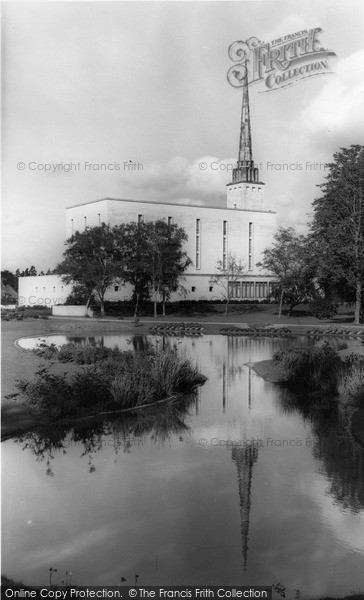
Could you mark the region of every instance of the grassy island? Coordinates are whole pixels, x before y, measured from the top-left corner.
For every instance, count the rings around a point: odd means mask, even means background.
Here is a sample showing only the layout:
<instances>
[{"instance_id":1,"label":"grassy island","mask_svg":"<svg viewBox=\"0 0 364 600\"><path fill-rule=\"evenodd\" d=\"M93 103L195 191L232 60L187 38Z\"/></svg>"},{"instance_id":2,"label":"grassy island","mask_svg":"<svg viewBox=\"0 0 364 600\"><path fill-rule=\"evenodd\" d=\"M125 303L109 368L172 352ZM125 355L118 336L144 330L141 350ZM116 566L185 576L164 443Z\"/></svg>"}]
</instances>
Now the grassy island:
<instances>
[{"instance_id":1,"label":"grassy island","mask_svg":"<svg viewBox=\"0 0 364 600\"><path fill-rule=\"evenodd\" d=\"M116 412L144 407L165 400L190 394L194 392L198 386L203 385L206 379L192 363L190 359L180 356L173 350L156 350L152 347L136 352L100 347L86 347L71 343L60 347L43 345L33 351L42 358L65 363L75 363L81 367L77 372L57 374L50 372L51 362L37 371L34 378L30 380L21 380L17 382L17 387L30 408L50 420L71 419L98 414L102 412Z\"/></svg>"}]
</instances>

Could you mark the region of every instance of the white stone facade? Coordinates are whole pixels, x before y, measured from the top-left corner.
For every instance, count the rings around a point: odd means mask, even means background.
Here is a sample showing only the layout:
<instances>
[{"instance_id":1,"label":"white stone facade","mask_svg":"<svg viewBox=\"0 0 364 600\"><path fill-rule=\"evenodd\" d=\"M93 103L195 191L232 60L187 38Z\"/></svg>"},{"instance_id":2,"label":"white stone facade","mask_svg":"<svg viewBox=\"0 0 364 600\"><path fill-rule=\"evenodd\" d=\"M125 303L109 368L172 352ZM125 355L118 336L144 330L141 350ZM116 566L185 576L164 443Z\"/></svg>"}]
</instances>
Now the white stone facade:
<instances>
[{"instance_id":1,"label":"white stone facade","mask_svg":"<svg viewBox=\"0 0 364 600\"><path fill-rule=\"evenodd\" d=\"M87 227L97 226L104 222L112 226L139 220L154 221L161 218L185 228L188 238L185 248L193 263L186 272L183 285L187 290L187 299L194 300L204 299L211 300L221 299L221 291L216 285L211 287L210 278L216 271L216 263L230 252L243 260L247 269L247 275L242 283L246 284L237 289L235 296L240 299L249 298L263 299L268 293L268 284L273 279L257 268L256 263L260 260L263 250L271 244L276 228L276 215L272 211L262 210L245 210L230 208L214 208L191 205L180 205L169 203L155 203L123 199L104 198L99 200L67 208L66 224L67 238L77 231L82 231ZM108 295L112 299L125 299L131 295L130 287L119 286L118 290L111 289ZM179 300L183 297L176 292L171 300Z\"/></svg>"},{"instance_id":2,"label":"white stone facade","mask_svg":"<svg viewBox=\"0 0 364 600\"><path fill-rule=\"evenodd\" d=\"M58 275L46 275L42 276L19 277L18 302L19 306L44 306L48 307L59 304L64 304L65 300L72 290L72 286L64 284Z\"/></svg>"},{"instance_id":3,"label":"white stone facade","mask_svg":"<svg viewBox=\"0 0 364 600\"><path fill-rule=\"evenodd\" d=\"M193 263L187 270L182 284L186 291L186 295L178 292L172 295L172 300L176 301L185 298L191 300L221 300L221 290L215 285L210 285L210 278L216 271L216 264L231 252L243 260L247 269L247 276L234 289L233 296L237 299L254 299L261 300L267 296L272 277L257 268L263 250L271 244L276 228L276 214L266 210L247 210L236 208L215 208L167 203L155 203L131 200L105 198L66 208L66 237L69 238L74 232L105 223L113 225L141 220L150 221L162 218L184 228L188 236L186 250ZM71 290L71 286L65 286L57 275L25 277L19 279L19 304L28 305L42 304L48 306L63 303ZM129 299L132 293L131 286L117 283L107 291L106 299L115 301Z\"/></svg>"}]
</instances>

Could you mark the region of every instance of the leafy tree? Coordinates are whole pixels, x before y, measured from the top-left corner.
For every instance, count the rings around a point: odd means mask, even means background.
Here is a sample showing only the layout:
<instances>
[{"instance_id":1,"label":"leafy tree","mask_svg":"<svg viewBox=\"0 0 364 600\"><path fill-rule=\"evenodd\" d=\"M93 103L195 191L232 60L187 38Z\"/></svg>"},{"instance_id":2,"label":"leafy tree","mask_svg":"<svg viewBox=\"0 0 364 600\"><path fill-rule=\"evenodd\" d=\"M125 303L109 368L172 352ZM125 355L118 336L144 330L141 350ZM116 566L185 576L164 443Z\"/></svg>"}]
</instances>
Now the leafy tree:
<instances>
[{"instance_id":1,"label":"leafy tree","mask_svg":"<svg viewBox=\"0 0 364 600\"><path fill-rule=\"evenodd\" d=\"M210 279L210 284L213 285L215 284L220 287L222 296L225 301L225 317L228 312L228 307L232 294L233 284L241 279L247 274L246 267L243 261L234 254L228 253L225 263L220 260L217 263L216 267L216 272Z\"/></svg>"},{"instance_id":2,"label":"leafy tree","mask_svg":"<svg viewBox=\"0 0 364 600\"><path fill-rule=\"evenodd\" d=\"M188 239L183 229L174 224L167 224L163 219L153 222L144 222L123 224L115 228L115 232L121 265L121 271L123 280L133 285L133 296L135 304L134 316L137 316L140 302L149 299L151 293L153 294L154 308L154 314L157 315L157 300L162 298L163 306L163 315L165 311L165 302L169 299L171 292L178 289L181 276L191 262L183 248L183 242Z\"/></svg>"},{"instance_id":3,"label":"leafy tree","mask_svg":"<svg viewBox=\"0 0 364 600\"><path fill-rule=\"evenodd\" d=\"M288 314L290 314L293 308L307 298L313 295L314 291L314 266L310 258L310 253L308 239L301 235L298 235L293 228L280 228L274 237L274 242L273 246L263 251L263 258L261 262L257 263L257 266L270 271L277 279L275 286L276 293L278 293L280 298L279 309L279 319L281 317L283 302L289 303L289 309Z\"/></svg>"},{"instance_id":4,"label":"leafy tree","mask_svg":"<svg viewBox=\"0 0 364 600\"><path fill-rule=\"evenodd\" d=\"M318 281L327 296L338 296L342 301L355 302L355 323L360 323L363 311L364 289L364 145L353 145L348 148L342 148L334 156L334 162L329 165L330 171L326 178L326 182L320 186L323 193L321 197L314 201L314 214L311 231L318 268Z\"/></svg>"},{"instance_id":5,"label":"leafy tree","mask_svg":"<svg viewBox=\"0 0 364 600\"><path fill-rule=\"evenodd\" d=\"M120 272L122 279L133 286L134 318L138 313L140 303L149 299L149 287L153 265L153 258L151 252L150 238L152 233L152 226L150 222L147 223L142 221L137 223L133 222L126 224L122 224L114 228L118 257L122 266Z\"/></svg>"},{"instance_id":6,"label":"leafy tree","mask_svg":"<svg viewBox=\"0 0 364 600\"><path fill-rule=\"evenodd\" d=\"M121 268L118 261L119 253L114 230L108 225L102 224L101 226L89 228L82 232L77 232L65 242L67 247L63 254L64 259L57 267L58 273L62 274L62 280L67 284L77 284L87 291L88 296L87 307L94 292L100 302L101 315L104 316L104 298L107 288L120 279Z\"/></svg>"},{"instance_id":7,"label":"leafy tree","mask_svg":"<svg viewBox=\"0 0 364 600\"><path fill-rule=\"evenodd\" d=\"M8 270L2 270L1 273L1 280L4 285L9 285L16 291L18 291L18 278L16 274L14 274Z\"/></svg>"},{"instance_id":8,"label":"leafy tree","mask_svg":"<svg viewBox=\"0 0 364 600\"><path fill-rule=\"evenodd\" d=\"M165 304L173 291L177 291L180 285L180 279L187 268L192 262L183 249L183 242L187 241L187 236L183 228L179 228L176 224L169 224L162 220L158 220L152 224L151 233L151 247L153 255L153 267L152 272L151 285L154 297L154 316L157 316L157 301L159 297L162 301L163 310L162 308L163 315L165 315Z\"/></svg>"},{"instance_id":9,"label":"leafy tree","mask_svg":"<svg viewBox=\"0 0 364 600\"><path fill-rule=\"evenodd\" d=\"M33 265L29 268L24 269L26 270L20 271L18 268L16 271L16 277L20 277L37 276L37 272L36 268Z\"/></svg>"}]
</instances>

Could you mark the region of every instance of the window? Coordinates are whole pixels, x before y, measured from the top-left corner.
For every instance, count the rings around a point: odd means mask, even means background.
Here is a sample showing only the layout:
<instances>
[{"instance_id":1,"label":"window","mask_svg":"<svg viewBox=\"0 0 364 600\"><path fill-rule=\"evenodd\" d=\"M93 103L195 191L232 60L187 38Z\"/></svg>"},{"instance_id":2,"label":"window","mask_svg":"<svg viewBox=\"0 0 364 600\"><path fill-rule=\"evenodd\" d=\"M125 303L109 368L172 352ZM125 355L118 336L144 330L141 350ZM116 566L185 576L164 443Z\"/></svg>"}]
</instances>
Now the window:
<instances>
[{"instance_id":1,"label":"window","mask_svg":"<svg viewBox=\"0 0 364 600\"><path fill-rule=\"evenodd\" d=\"M142 214L138 214L138 224L140 224L143 220L143 216Z\"/></svg>"},{"instance_id":2,"label":"window","mask_svg":"<svg viewBox=\"0 0 364 600\"><path fill-rule=\"evenodd\" d=\"M247 184L246 189L247 190L249 190L249 186Z\"/></svg>"},{"instance_id":3,"label":"window","mask_svg":"<svg viewBox=\"0 0 364 600\"><path fill-rule=\"evenodd\" d=\"M213 290L213 286L209 286L209 292L212 292Z\"/></svg>"},{"instance_id":4,"label":"window","mask_svg":"<svg viewBox=\"0 0 364 600\"><path fill-rule=\"evenodd\" d=\"M196 287L194 286L192 286L191 289L192 292L195 292L196 291Z\"/></svg>"},{"instance_id":5,"label":"window","mask_svg":"<svg viewBox=\"0 0 364 600\"><path fill-rule=\"evenodd\" d=\"M230 297L234 299L238 299L241 298L241 285L243 285L239 282L231 282L233 283L229 283L229 291Z\"/></svg>"},{"instance_id":6,"label":"window","mask_svg":"<svg viewBox=\"0 0 364 600\"><path fill-rule=\"evenodd\" d=\"M115 285L114 288L114 290L115 292L119 291L119 285Z\"/></svg>"},{"instance_id":7,"label":"window","mask_svg":"<svg viewBox=\"0 0 364 600\"><path fill-rule=\"evenodd\" d=\"M260 192L261 191L261 187L258 187L258 191Z\"/></svg>"},{"instance_id":8,"label":"window","mask_svg":"<svg viewBox=\"0 0 364 600\"><path fill-rule=\"evenodd\" d=\"M200 270L201 266L201 224L200 219L196 219L196 253L195 268Z\"/></svg>"},{"instance_id":9,"label":"window","mask_svg":"<svg viewBox=\"0 0 364 600\"><path fill-rule=\"evenodd\" d=\"M253 224L251 221L249 224L248 250L248 268L249 270L253 270Z\"/></svg>"},{"instance_id":10,"label":"window","mask_svg":"<svg viewBox=\"0 0 364 600\"><path fill-rule=\"evenodd\" d=\"M252 189L252 191L255 191L255 186L253 186Z\"/></svg>"},{"instance_id":11,"label":"window","mask_svg":"<svg viewBox=\"0 0 364 600\"><path fill-rule=\"evenodd\" d=\"M227 260L227 221L223 221L223 230L222 249L222 258L223 266L224 270L226 268Z\"/></svg>"}]
</instances>

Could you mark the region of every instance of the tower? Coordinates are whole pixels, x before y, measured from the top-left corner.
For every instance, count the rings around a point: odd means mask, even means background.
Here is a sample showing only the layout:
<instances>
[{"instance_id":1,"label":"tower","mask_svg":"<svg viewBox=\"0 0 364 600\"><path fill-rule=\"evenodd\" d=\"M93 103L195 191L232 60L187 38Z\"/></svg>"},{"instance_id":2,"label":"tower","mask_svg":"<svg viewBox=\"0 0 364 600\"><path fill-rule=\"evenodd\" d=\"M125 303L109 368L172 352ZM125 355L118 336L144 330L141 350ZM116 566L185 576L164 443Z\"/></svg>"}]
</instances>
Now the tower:
<instances>
[{"instance_id":1,"label":"tower","mask_svg":"<svg viewBox=\"0 0 364 600\"><path fill-rule=\"evenodd\" d=\"M227 185L227 207L243 210L264 210L264 183L260 181L258 167L255 168L252 153L252 142L249 100L248 77L248 71L246 68L243 84L242 110L241 115L240 129L239 150L237 165L232 172L232 182Z\"/></svg>"}]
</instances>

